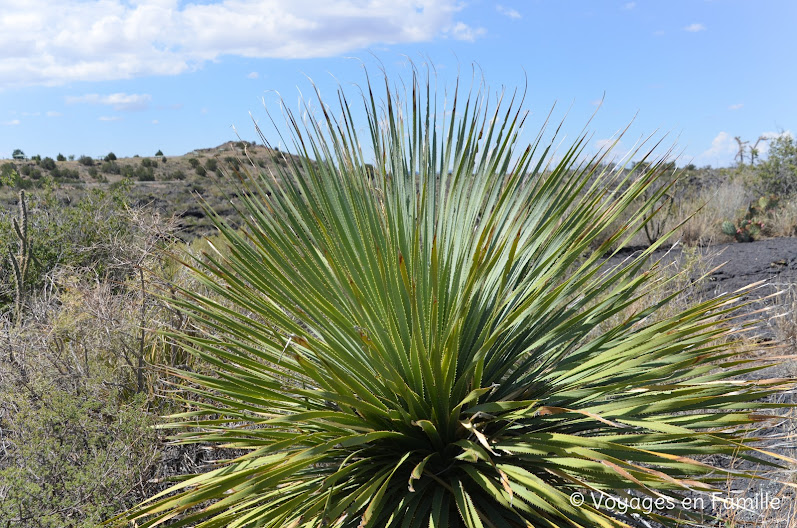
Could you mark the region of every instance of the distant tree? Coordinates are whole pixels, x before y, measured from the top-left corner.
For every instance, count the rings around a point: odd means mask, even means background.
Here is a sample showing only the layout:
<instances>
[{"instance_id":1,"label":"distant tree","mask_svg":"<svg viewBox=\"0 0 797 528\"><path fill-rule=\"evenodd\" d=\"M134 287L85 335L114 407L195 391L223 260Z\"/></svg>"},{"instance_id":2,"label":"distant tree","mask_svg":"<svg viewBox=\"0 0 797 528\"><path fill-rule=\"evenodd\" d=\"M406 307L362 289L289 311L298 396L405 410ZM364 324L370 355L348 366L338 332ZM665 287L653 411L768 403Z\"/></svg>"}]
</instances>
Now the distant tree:
<instances>
[{"instance_id":1,"label":"distant tree","mask_svg":"<svg viewBox=\"0 0 797 528\"><path fill-rule=\"evenodd\" d=\"M70 154L68 157L69 161L74 161L75 157L75 155L74 154Z\"/></svg>"},{"instance_id":2,"label":"distant tree","mask_svg":"<svg viewBox=\"0 0 797 528\"><path fill-rule=\"evenodd\" d=\"M158 150L155 154L155 156L160 157L164 156L163 152L160 150Z\"/></svg>"},{"instance_id":3,"label":"distant tree","mask_svg":"<svg viewBox=\"0 0 797 528\"><path fill-rule=\"evenodd\" d=\"M104 157L104 161L106 162L115 161L117 160L117 156L112 152L110 152Z\"/></svg>"},{"instance_id":4,"label":"distant tree","mask_svg":"<svg viewBox=\"0 0 797 528\"><path fill-rule=\"evenodd\" d=\"M94 159L90 157L85 155L81 155L78 159L78 162L82 165L89 167L94 165Z\"/></svg>"},{"instance_id":5,"label":"distant tree","mask_svg":"<svg viewBox=\"0 0 797 528\"><path fill-rule=\"evenodd\" d=\"M40 164L42 158L41 157L38 153L37 155L32 156L30 159L38 164Z\"/></svg>"},{"instance_id":6,"label":"distant tree","mask_svg":"<svg viewBox=\"0 0 797 528\"><path fill-rule=\"evenodd\" d=\"M49 157L46 157L42 159L40 164L43 169L50 171L56 168L56 165L55 160Z\"/></svg>"},{"instance_id":7,"label":"distant tree","mask_svg":"<svg viewBox=\"0 0 797 528\"><path fill-rule=\"evenodd\" d=\"M66 157L63 154L59 153L56 158L56 160L60 162L65 161L66 161Z\"/></svg>"}]
</instances>

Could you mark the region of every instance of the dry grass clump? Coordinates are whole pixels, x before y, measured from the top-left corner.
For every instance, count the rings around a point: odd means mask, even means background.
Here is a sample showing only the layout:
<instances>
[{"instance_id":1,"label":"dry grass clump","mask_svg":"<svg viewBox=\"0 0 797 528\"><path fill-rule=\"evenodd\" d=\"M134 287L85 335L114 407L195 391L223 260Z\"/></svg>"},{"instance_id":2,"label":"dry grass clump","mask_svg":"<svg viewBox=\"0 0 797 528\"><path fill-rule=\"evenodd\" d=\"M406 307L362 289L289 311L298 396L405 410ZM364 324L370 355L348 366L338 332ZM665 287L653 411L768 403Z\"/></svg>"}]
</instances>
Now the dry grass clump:
<instances>
[{"instance_id":1,"label":"dry grass clump","mask_svg":"<svg viewBox=\"0 0 797 528\"><path fill-rule=\"evenodd\" d=\"M705 246L713 243L726 241L727 237L723 235L720 229L723 220L734 219L747 208L753 196L740 181L728 181L722 185L706 187L702 189L694 195L683 200L678 205L678 211L672 224L686 220L679 233L680 240L687 246Z\"/></svg>"},{"instance_id":2,"label":"dry grass clump","mask_svg":"<svg viewBox=\"0 0 797 528\"><path fill-rule=\"evenodd\" d=\"M773 236L790 237L797 236L797 199L793 199L781 204L771 215L770 228Z\"/></svg>"}]
</instances>

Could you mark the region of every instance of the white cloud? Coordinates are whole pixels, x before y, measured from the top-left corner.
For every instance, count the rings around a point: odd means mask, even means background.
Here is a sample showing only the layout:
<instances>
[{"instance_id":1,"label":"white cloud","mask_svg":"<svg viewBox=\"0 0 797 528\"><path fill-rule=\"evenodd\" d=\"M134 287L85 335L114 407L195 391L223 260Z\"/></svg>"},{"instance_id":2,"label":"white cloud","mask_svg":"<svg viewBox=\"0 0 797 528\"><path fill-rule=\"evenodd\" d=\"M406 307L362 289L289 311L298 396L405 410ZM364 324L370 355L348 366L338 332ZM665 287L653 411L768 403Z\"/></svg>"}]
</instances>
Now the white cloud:
<instances>
[{"instance_id":1,"label":"white cloud","mask_svg":"<svg viewBox=\"0 0 797 528\"><path fill-rule=\"evenodd\" d=\"M726 132L722 131L713 139L710 147L695 158L694 163L699 166L707 165L718 166L722 166L727 165L733 162L734 157L738 151L738 145L734 138Z\"/></svg>"},{"instance_id":2,"label":"white cloud","mask_svg":"<svg viewBox=\"0 0 797 528\"><path fill-rule=\"evenodd\" d=\"M522 15L516 10L511 8L508 8L499 4L496 8L498 12L510 18L515 19L521 19Z\"/></svg>"},{"instance_id":3,"label":"white cloud","mask_svg":"<svg viewBox=\"0 0 797 528\"><path fill-rule=\"evenodd\" d=\"M690 32L697 32L704 31L707 29L705 25L701 23L693 23L683 28L685 31Z\"/></svg>"},{"instance_id":4,"label":"white cloud","mask_svg":"<svg viewBox=\"0 0 797 528\"><path fill-rule=\"evenodd\" d=\"M47 117L58 117L62 116L62 113L57 111L47 111L46 114Z\"/></svg>"},{"instance_id":5,"label":"white cloud","mask_svg":"<svg viewBox=\"0 0 797 528\"><path fill-rule=\"evenodd\" d=\"M741 103L736 103L738 104L733 104L728 107L731 110L737 110L741 109L744 105Z\"/></svg>"},{"instance_id":6,"label":"white cloud","mask_svg":"<svg viewBox=\"0 0 797 528\"><path fill-rule=\"evenodd\" d=\"M212 3L175 0L17 0L4 3L0 26L0 88L36 84L54 85L74 81L94 81L122 79L151 75L171 75L198 68L225 55L255 58L317 58L334 56L378 45L426 42L442 36L471 40L484 33L484 29L474 29L454 19L462 4L457 0L331 0L321 3L314 0L217 0Z\"/></svg>"},{"instance_id":7,"label":"white cloud","mask_svg":"<svg viewBox=\"0 0 797 528\"><path fill-rule=\"evenodd\" d=\"M123 119L121 116L102 116L97 119L100 121L110 122L119 121Z\"/></svg>"},{"instance_id":8,"label":"white cloud","mask_svg":"<svg viewBox=\"0 0 797 528\"><path fill-rule=\"evenodd\" d=\"M20 124L21 123L20 120L16 119L12 119L14 120L11 120L3 122L3 125L10 126L15 126Z\"/></svg>"},{"instance_id":9,"label":"white cloud","mask_svg":"<svg viewBox=\"0 0 797 528\"><path fill-rule=\"evenodd\" d=\"M65 99L68 104L84 103L106 105L111 106L118 111L130 111L143 110L147 108L151 99L150 94L137 94L116 93L108 95L88 94L81 96L67 96Z\"/></svg>"},{"instance_id":10,"label":"white cloud","mask_svg":"<svg viewBox=\"0 0 797 528\"><path fill-rule=\"evenodd\" d=\"M636 2L628 2L624 4L623 8L627 10L630 10L635 8L636 6Z\"/></svg>"},{"instance_id":11,"label":"white cloud","mask_svg":"<svg viewBox=\"0 0 797 528\"><path fill-rule=\"evenodd\" d=\"M259 73L255 71L251 72L247 75L248 80L249 79L258 79L259 77Z\"/></svg>"},{"instance_id":12,"label":"white cloud","mask_svg":"<svg viewBox=\"0 0 797 528\"><path fill-rule=\"evenodd\" d=\"M485 34L486 30L483 28L474 28L462 22L458 22L446 30L446 33L456 40L460 40L472 42L476 40L476 38Z\"/></svg>"}]
</instances>

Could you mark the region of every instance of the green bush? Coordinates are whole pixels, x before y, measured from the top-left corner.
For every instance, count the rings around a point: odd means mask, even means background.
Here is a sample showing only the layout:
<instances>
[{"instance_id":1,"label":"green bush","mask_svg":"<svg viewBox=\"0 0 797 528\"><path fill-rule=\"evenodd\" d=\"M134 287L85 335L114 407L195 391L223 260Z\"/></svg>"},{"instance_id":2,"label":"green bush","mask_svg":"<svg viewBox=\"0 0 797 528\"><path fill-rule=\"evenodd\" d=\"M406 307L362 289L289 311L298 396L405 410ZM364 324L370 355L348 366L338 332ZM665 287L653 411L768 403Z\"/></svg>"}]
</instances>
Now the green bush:
<instances>
[{"instance_id":1,"label":"green bush","mask_svg":"<svg viewBox=\"0 0 797 528\"><path fill-rule=\"evenodd\" d=\"M218 172L219 169L217 160L214 158L208 158L205 163L205 168L207 171L214 172Z\"/></svg>"},{"instance_id":2,"label":"green bush","mask_svg":"<svg viewBox=\"0 0 797 528\"><path fill-rule=\"evenodd\" d=\"M203 166L199 165L198 164L195 168L195 172L200 176L205 176L207 171L206 170Z\"/></svg>"},{"instance_id":3,"label":"green bush","mask_svg":"<svg viewBox=\"0 0 797 528\"><path fill-rule=\"evenodd\" d=\"M140 162L141 166L147 168L156 167L157 163L148 158L142 158Z\"/></svg>"},{"instance_id":4,"label":"green bush","mask_svg":"<svg viewBox=\"0 0 797 528\"><path fill-rule=\"evenodd\" d=\"M106 161L101 165L100 169L103 173L112 174L121 174L121 167L114 161Z\"/></svg>"},{"instance_id":5,"label":"green bush","mask_svg":"<svg viewBox=\"0 0 797 528\"><path fill-rule=\"evenodd\" d=\"M229 165L232 169L232 170L236 171L240 169L240 162L238 158L231 156L227 156L224 158L224 162Z\"/></svg>"},{"instance_id":6,"label":"green bush","mask_svg":"<svg viewBox=\"0 0 797 528\"><path fill-rule=\"evenodd\" d=\"M194 158L189 158L188 161L191 167L195 169L196 167L200 166L200 163L198 159Z\"/></svg>"},{"instance_id":7,"label":"green bush","mask_svg":"<svg viewBox=\"0 0 797 528\"><path fill-rule=\"evenodd\" d=\"M60 162L66 161L66 157L62 154L60 152L57 156L56 160Z\"/></svg>"},{"instance_id":8,"label":"green bush","mask_svg":"<svg viewBox=\"0 0 797 528\"><path fill-rule=\"evenodd\" d=\"M109 252L111 241L123 241L133 236L133 228L125 219L126 205L128 201L128 188L123 185L108 191L96 187L67 207L62 205L57 189L47 185L37 192L29 193L29 251L33 258L27 277L26 288L37 292L44 286L47 276L58 266L81 268L90 268L99 275L115 280L121 279ZM0 313L13 302L12 272L9 261L5 256L5 248L0 248L0 305ZM17 212L15 207L0 211L0 240L8 241L15 240L12 223Z\"/></svg>"},{"instance_id":9,"label":"green bush","mask_svg":"<svg viewBox=\"0 0 797 528\"><path fill-rule=\"evenodd\" d=\"M124 178L132 180L145 181L155 181L154 171L153 167L149 167L126 165L121 166L121 173Z\"/></svg>"},{"instance_id":10,"label":"green bush","mask_svg":"<svg viewBox=\"0 0 797 528\"><path fill-rule=\"evenodd\" d=\"M79 171L76 169L71 169L64 167L60 167L62 168L57 168L51 171L51 175L57 180L79 180L80 178Z\"/></svg>"},{"instance_id":11,"label":"green bush","mask_svg":"<svg viewBox=\"0 0 797 528\"><path fill-rule=\"evenodd\" d=\"M765 456L748 433L771 405L760 400L779 388L780 380L744 381L745 364L733 347L734 331L719 320L735 297L724 296L682 309L664 310L679 291L677 276L668 278L648 260L664 240L608 270L603 255L640 233L669 186L654 184L672 177L664 160L651 162L644 179L584 162L589 135L584 135L552 161L547 144L517 145L525 114L509 101L488 109L485 91L452 101L445 116L434 107L442 95L414 81L411 99L402 101L385 79L383 94L370 85L361 91L368 124L333 121L332 115L348 115L345 107L324 114L326 121L289 116L293 137L305 157L274 175L250 174L238 194L244 229L218 221L223 242L204 261L190 260L195 280L214 293L184 289L171 305L192 323L181 339L216 375L181 374L202 402L171 418L176 440L192 444L208 442L241 449L244 454L140 506L125 518L146 528L178 517L181 526L363 527L623 527L647 516L666 526L706 524L678 499L697 490L708 491L729 476L751 476L722 458ZM642 503L630 503L628 512L571 503L571 494L592 492L649 498L674 497L673 508L647 513ZM639 303L661 289L667 292L661 303ZM363 151L379 160L370 175ZM604 189L618 178L622 184L614 194ZM355 136L377 140L361 148ZM605 233L621 217L628 219Z\"/></svg>"},{"instance_id":12,"label":"green bush","mask_svg":"<svg viewBox=\"0 0 797 528\"><path fill-rule=\"evenodd\" d=\"M773 194L790 197L797 194L797 142L791 134L783 134L770 141L767 159L756 168L760 192L764 194Z\"/></svg>"},{"instance_id":13,"label":"green bush","mask_svg":"<svg viewBox=\"0 0 797 528\"><path fill-rule=\"evenodd\" d=\"M139 181L146 182L155 181L155 177L152 168L149 168L144 170L137 173L137 178Z\"/></svg>"},{"instance_id":14,"label":"green bush","mask_svg":"<svg viewBox=\"0 0 797 528\"><path fill-rule=\"evenodd\" d=\"M38 398L24 398L26 391L0 394L0 405L13 407L15 411L3 424L4 430L11 431L12 435L0 462L0 480L3 484L3 499L0 503L0 518L7 522L3 526L59 528L65 526L92 528L119 511L131 505L131 488L143 477L152 461L154 437L149 427L152 423L139 400L129 404L119 404L112 398L95 398L85 393L74 394L60 389L33 386L28 389L37 391Z\"/></svg>"},{"instance_id":15,"label":"green bush","mask_svg":"<svg viewBox=\"0 0 797 528\"><path fill-rule=\"evenodd\" d=\"M94 161L91 157L83 155L81 155L78 159L78 163L85 166L89 167L94 165Z\"/></svg>"},{"instance_id":16,"label":"green bush","mask_svg":"<svg viewBox=\"0 0 797 528\"><path fill-rule=\"evenodd\" d=\"M41 164L42 169L44 169L50 171L55 169L56 165L55 160L49 157L46 157L42 159Z\"/></svg>"}]
</instances>

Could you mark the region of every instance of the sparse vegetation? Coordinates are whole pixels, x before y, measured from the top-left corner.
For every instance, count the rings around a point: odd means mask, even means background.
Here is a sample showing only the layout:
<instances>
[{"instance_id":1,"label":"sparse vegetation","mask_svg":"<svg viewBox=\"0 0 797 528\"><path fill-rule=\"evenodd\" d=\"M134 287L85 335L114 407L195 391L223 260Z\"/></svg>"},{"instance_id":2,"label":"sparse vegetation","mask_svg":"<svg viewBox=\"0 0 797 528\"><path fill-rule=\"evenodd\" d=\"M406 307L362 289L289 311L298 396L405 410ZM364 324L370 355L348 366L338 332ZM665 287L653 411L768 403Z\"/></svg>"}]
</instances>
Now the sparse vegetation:
<instances>
[{"instance_id":1,"label":"sparse vegetation","mask_svg":"<svg viewBox=\"0 0 797 528\"><path fill-rule=\"evenodd\" d=\"M85 155L81 155L78 159L78 163L87 167L90 167L94 165L94 159L90 157Z\"/></svg>"}]
</instances>

